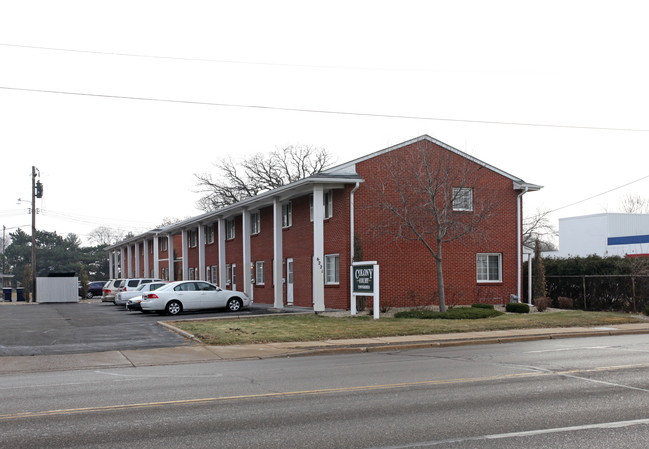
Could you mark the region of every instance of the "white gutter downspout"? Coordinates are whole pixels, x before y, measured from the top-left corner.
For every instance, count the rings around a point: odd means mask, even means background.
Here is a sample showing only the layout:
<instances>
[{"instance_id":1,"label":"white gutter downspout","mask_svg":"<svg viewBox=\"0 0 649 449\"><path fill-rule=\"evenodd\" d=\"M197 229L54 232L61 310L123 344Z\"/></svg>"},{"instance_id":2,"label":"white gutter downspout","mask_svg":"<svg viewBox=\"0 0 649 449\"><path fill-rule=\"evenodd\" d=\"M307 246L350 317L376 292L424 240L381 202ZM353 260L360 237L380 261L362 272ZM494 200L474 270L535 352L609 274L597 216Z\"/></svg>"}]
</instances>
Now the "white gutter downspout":
<instances>
[{"instance_id":1,"label":"white gutter downspout","mask_svg":"<svg viewBox=\"0 0 649 449\"><path fill-rule=\"evenodd\" d=\"M350 266L354 262L355 252L354 245L355 247L354 230L354 195L355 191L359 188L361 182L356 182L355 186L350 193ZM351 279L350 281L350 311L352 315L356 315L357 310Z\"/></svg>"},{"instance_id":2,"label":"white gutter downspout","mask_svg":"<svg viewBox=\"0 0 649 449\"><path fill-rule=\"evenodd\" d=\"M351 242L350 249L351 247L350 254L350 263L354 261L355 254L354 249L354 195L355 191L359 188L361 182L356 182L355 186L350 193L350 234Z\"/></svg>"},{"instance_id":3,"label":"white gutter downspout","mask_svg":"<svg viewBox=\"0 0 649 449\"><path fill-rule=\"evenodd\" d=\"M517 293L518 301L521 302L522 288L522 196L528 191L528 187L526 185L523 190L517 197L517 263L518 267L517 276Z\"/></svg>"}]
</instances>

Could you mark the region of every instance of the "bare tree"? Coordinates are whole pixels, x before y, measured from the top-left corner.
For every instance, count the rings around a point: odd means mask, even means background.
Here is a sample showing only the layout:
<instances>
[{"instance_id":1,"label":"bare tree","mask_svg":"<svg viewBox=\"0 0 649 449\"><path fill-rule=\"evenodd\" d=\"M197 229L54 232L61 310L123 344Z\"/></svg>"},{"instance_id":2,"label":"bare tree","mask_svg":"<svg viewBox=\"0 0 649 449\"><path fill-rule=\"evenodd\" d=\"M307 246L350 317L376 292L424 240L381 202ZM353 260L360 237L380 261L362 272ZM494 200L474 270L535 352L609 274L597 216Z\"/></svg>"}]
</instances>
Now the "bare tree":
<instances>
[{"instance_id":1,"label":"bare tree","mask_svg":"<svg viewBox=\"0 0 649 449\"><path fill-rule=\"evenodd\" d=\"M491 195L479 183L481 166L446 150L422 144L385 155L378 182L369 186L376 192L376 206L383 212L381 223L375 228L396 238L421 242L435 260L440 311L446 310L443 268L443 249L446 244L464 238L480 238L485 236L481 225L491 215L495 203L490 199Z\"/></svg>"},{"instance_id":2,"label":"bare tree","mask_svg":"<svg viewBox=\"0 0 649 449\"><path fill-rule=\"evenodd\" d=\"M627 194L622 200L620 205L621 211L625 213L629 213L640 214L649 213L649 199L640 196L636 194Z\"/></svg>"},{"instance_id":3,"label":"bare tree","mask_svg":"<svg viewBox=\"0 0 649 449\"><path fill-rule=\"evenodd\" d=\"M554 240L558 236L558 232L555 227L550 221L549 217L550 211L537 209L534 214L523 219L523 245L530 249L534 249L538 239L542 251L549 251L556 250L556 246Z\"/></svg>"},{"instance_id":4,"label":"bare tree","mask_svg":"<svg viewBox=\"0 0 649 449\"><path fill-rule=\"evenodd\" d=\"M199 208L206 211L211 211L240 201L258 194L299 180L320 172L333 162L332 157L325 149L304 145L296 145L277 149L267 154L258 153L238 162L228 158L221 159L218 163L214 164L217 170L216 174L206 173L193 174L197 180L197 192L205 195L196 203Z\"/></svg>"},{"instance_id":5,"label":"bare tree","mask_svg":"<svg viewBox=\"0 0 649 449\"><path fill-rule=\"evenodd\" d=\"M114 244L123 240L124 238L124 231L115 229L104 226L100 226L91 231L88 235L89 242L99 246L102 245L109 245Z\"/></svg>"}]
</instances>

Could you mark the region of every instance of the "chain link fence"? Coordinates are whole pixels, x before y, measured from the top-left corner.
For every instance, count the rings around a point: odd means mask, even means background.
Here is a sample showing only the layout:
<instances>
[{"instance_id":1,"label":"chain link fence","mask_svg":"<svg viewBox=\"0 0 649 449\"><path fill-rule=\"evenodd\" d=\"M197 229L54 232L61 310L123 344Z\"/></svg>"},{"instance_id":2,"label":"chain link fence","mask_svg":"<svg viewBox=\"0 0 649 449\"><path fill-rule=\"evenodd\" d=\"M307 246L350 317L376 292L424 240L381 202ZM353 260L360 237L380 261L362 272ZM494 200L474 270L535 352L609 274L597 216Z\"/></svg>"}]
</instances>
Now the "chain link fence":
<instances>
[{"instance_id":1,"label":"chain link fence","mask_svg":"<svg viewBox=\"0 0 649 449\"><path fill-rule=\"evenodd\" d=\"M558 306L558 297L566 297L574 299L574 308L593 311L621 311L638 313L643 311L649 304L649 275L551 275L546 277L548 296L553 299L553 306Z\"/></svg>"}]
</instances>

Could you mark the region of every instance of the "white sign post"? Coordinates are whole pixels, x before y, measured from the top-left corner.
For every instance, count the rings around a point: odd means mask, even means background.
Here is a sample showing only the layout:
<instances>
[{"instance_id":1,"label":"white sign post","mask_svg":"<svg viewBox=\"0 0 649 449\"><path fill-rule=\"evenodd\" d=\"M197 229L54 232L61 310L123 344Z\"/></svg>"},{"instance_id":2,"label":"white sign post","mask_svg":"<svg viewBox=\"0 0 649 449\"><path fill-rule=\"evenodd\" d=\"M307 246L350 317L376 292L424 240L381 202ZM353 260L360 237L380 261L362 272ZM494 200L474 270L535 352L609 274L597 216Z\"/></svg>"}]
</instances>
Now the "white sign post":
<instances>
[{"instance_id":1,"label":"white sign post","mask_svg":"<svg viewBox=\"0 0 649 449\"><path fill-rule=\"evenodd\" d=\"M379 319L379 266L375 260L370 262L354 262L350 268L350 280L351 302L350 307L351 315L357 315L356 300L357 296L373 296L373 319Z\"/></svg>"}]
</instances>

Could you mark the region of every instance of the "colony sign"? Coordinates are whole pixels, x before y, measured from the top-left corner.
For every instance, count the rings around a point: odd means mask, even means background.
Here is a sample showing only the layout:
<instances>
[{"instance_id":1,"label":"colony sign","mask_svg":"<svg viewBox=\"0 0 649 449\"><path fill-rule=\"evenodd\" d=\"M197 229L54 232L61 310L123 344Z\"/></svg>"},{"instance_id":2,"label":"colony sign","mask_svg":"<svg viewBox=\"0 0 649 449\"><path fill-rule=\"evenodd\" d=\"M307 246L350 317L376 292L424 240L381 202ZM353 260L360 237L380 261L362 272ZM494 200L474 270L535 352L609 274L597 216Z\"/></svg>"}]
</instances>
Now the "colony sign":
<instances>
[{"instance_id":1,"label":"colony sign","mask_svg":"<svg viewBox=\"0 0 649 449\"><path fill-rule=\"evenodd\" d=\"M357 315L356 302L356 296L369 296L373 297L373 305L374 319L379 319L379 265L375 262L354 262L350 268L351 282L351 303L350 310L352 315Z\"/></svg>"},{"instance_id":2,"label":"colony sign","mask_svg":"<svg viewBox=\"0 0 649 449\"><path fill-rule=\"evenodd\" d=\"M356 266L352 266L353 292L357 294L370 294L374 293L374 265L358 265Z\"/></svg>"}]
</instances>

